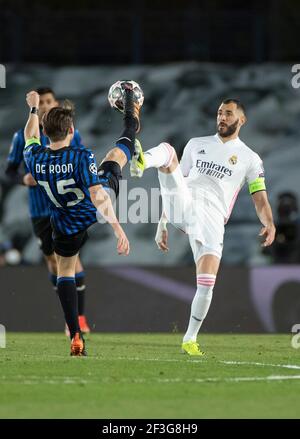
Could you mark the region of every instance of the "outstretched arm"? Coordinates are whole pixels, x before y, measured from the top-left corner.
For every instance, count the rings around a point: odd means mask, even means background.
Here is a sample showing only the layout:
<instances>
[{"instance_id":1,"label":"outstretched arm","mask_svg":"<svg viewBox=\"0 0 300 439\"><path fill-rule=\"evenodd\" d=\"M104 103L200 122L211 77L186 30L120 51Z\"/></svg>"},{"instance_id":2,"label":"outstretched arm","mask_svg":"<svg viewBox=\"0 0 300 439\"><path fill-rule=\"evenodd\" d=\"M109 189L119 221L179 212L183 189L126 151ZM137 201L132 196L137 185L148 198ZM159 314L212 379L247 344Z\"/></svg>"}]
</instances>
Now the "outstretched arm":
<instances>
[{"instance_id":1,"label":"outstretched arm","mask_svg":"<svg viewBox=\"0 0 300 439\"><path fill-rule=\"evenodd\" d=\"M25 142L29 141L28 140L33 138L38 139L40 138L39 121L38 115L39 99L39 95L36 91L31 91L26 95L26 99L27 103L30 108L30 112L28 120L26 124L24 132Z\"/></svg>"},{"instance_id":2,"label":"outstretched arm","mask_svg":"<svg viewBox=\"0 0 300 439\"><path fill-rule=\"evenodd\" d=\"M273 220L272 210L268 200L267 193L265 190L262 190L253 194L252 197L255 207L257 215L261 222L263 226L259 235L260 236L265 236L265 240L262 244L263 248L269 246L273 243L275 237L276 229Z\"/></svg>"},{"instance_id":3,"label":"outstretched arm","mask_svg":"<svg viewBox=\"0 0 300 439\"><path fill-rule=\"evenodd\" d=\"M169 251L168 244L168 234L167 225L168 221L166 216L164 212L163 212L157 227L157 233L156 231L155 241L159 249L163 251L163 252L167 252Z\"/></svg>"},{"instance_id":4,"label":"outstretched arm","mask_svg":"<svg viewBox=\"0 0 300 439\"><path fill-rule=\"evenodd\" d=\"M110 224L114 231L116 237L118 241L117 248L119 254L124 255L128 255L130 250L129 242L115 214L111 200L110 196L107 193L102 187L101 185L96 185L89 188L92 203L93 203L97 210L106 221Z\"/></svg>"}]
</instances>

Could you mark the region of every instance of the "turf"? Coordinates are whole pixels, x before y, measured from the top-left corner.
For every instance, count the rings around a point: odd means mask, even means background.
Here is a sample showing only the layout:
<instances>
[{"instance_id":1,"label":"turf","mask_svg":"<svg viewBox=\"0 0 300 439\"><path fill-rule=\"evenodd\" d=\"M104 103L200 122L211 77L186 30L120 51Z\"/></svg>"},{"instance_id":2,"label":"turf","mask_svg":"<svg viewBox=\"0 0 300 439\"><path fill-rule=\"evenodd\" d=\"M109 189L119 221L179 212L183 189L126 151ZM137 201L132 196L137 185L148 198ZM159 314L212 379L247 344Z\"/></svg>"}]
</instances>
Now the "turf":
<instances>
[{"instance_id":1,"label":"turf","mask_svg":"<svg viewBox=\"0 0 300 439\"><path fill-rule=\"evenodd\" d=\"M72 418L76 417L105 419L126 418L170 418L174 419L227 418L300 418L300 351L291 347L291 336L285 335L201 335L201 347L207 352L204 358L192 358L182 354L180 350L181 334L92 334L87 339L89 357L74 358L69 356L69 344L63 334L40 334L10 333L7 338L7 348L0 350L0 418Z\"/></svg>"}]
</instances>

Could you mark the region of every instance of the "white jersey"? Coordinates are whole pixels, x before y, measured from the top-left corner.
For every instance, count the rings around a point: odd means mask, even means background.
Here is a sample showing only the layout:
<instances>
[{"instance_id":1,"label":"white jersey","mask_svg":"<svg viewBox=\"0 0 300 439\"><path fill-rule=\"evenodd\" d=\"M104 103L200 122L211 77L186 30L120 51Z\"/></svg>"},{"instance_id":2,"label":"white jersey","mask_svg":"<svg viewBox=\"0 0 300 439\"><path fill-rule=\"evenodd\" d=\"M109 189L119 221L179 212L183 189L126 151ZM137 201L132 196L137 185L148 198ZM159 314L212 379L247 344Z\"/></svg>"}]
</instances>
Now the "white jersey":
<instances>
[{"instance_id":1,"label":"white jersey","mask_svg":"<svg viewBox=\"0 0 300 439\"><path fill-rule=\"evenodd\" d=\"M228 220L238 194L244 183L252 184L258 178L264 177L264 173L262 161L257 153L253 151L238 138L223 143L217 134L216 135L196 138L192 138L187 144L184 150L180 165L184 177L186 177L186 182L194 200L201 198L210 202L219 212L224 218L225 224Z\"/></svg>"}]
</instances>

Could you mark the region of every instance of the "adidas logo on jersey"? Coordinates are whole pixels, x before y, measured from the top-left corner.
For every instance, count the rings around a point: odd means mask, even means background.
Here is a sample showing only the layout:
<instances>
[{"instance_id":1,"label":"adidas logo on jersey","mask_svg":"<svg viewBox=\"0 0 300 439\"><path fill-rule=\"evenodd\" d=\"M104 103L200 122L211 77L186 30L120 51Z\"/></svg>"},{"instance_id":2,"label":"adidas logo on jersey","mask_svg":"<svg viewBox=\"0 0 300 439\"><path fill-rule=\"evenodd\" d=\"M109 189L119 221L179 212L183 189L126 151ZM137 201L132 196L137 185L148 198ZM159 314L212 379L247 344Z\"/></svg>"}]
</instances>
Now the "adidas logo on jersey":
<instances>
[{"instance_id":1,"label":"adidas logo on jersey","mask_svg":"<svg viewBox=\"0 0 300 439\"><path fill-rule=\"evenodd\" d=\"M206 154L205 150L203 149L199 151L198 150L198 154Z\"/></svg>"}]
</instances>

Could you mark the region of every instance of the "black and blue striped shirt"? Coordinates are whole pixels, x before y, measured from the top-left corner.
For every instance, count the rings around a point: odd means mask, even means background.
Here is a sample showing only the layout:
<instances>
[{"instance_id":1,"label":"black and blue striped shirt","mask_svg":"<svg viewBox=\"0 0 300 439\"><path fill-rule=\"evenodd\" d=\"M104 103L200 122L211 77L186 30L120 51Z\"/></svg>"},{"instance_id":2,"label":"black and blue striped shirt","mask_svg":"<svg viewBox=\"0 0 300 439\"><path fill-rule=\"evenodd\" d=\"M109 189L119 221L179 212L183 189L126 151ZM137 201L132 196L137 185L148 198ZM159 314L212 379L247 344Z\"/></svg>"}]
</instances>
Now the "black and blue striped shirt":
<instances>
[{"instance_id":1,"label":"black and blue striped shirt","mask_svg":"<svg viewBox=\"0 0 300 439\"><path fill-rule=\"evenodd\" d=\"M48 198L43 192L39 186L29 186L29 206L30 216L33 218L47 217L50 216L50 211ZM13 165L16 172L23 162L24 168L25 173L30 172L24 161L23 153L25 146L24 129L21 129L14 134L8 157L7 158L8 163ZM81 146L81 137L78 130L75 130L71 145L74 148ZM49 138L43 134L41 127L40 130L40 139L41 145L45 146L45 147L50 145Z\"/></svg>"},{"instance_id":2,"label":"black and blue striped shirt","mask_svg":"<svg viewBox=\"0 0 300 439\"><path fill-rule=\"evenodd\" d=\"M97 221L96 215L97 211L90 199L89 187L100 184L97 172L97 166L93 152L82 145L76 148L66 147L57 150L53 150L40 144L38 139L30 139L27 143L24 152L24 158L29 170L43 192L50 202L51 218L52 225L59 234L68 235L74 234L84 230Z\"/></svg>"}]
</instances>

